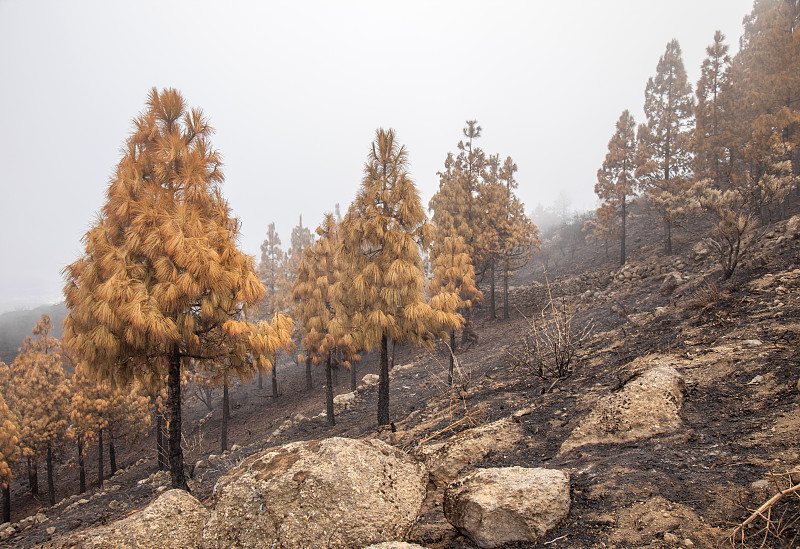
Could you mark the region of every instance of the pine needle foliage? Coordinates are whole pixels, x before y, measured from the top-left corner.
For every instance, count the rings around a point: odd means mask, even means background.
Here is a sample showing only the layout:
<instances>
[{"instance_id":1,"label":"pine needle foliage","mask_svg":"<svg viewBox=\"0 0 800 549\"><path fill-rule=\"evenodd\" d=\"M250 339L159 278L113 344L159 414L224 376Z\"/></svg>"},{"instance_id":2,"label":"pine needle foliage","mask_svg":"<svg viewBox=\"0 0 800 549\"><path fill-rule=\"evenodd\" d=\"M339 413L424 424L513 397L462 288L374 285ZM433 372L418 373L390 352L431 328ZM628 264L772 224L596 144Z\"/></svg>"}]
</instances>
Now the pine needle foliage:
<instances>
[{"instance_id":1,"label":"pine needle foliage","mask_svg":"<svg viewBox=\"0 0 800 549\"><path fill-rule=\"evenodd\" d=\"M0 482L3 494L3 522L7 523L11 521L10 506L10 486L13 476L12 468L19 459L21 454L19 443L17 419L8 406L2 394L0 394ZM0 371L7 372L8 368L4 363L0 361Z\"/></svg>"},{"instance_id":2,"label":"pine needle foliage","mask_svg":"<svg viewBox=\"0 0 800 549\"><path fill-rule=\"evenodd\" d=\"M398 343L408 341L418 344L431 345L432 311L426 300L421 250L429 245L432 234L418 192L408 173L406 149L397 142L394 130L378 129L364 169L364 177L359 191L342 223L342 254L351 272L340 284L336 294L343 306L340 310L344 325L357 329L353 336L355 348L370 350L380 345L380 361L378 419L379 425L389 425L389 391L387 342L389 338Z\"/></svg>"},{"instance_id":3,"label":"pine needle foliage","mask_svg":"<svg viewBox=\"0 0 800 549\"><path fill-rule=\"evenodd\" d=\"M135 378L156 388L168 377L170 420L170 465L173 487L186 488L180 439L180 364L191 358L202 362L227 364L243 376L253 375L253 367L270 369L275 351L285 342L279 335L289 323L247 322L243 315L266 294L258 279L253 258L240 252L236 246L239 224L222 195L221 157L208 141L213 131L202 111L188 108L181 94L174 89L154 90L150 92L145 111L134 120L134 131L126 141L123 156L108 187L106 203L84 239L85 254L63 270L66 280L64 293L69 311L65 321L64 339L69 348L99 376L117 386L126 385Z\"/></svg>"},{"instance_id":4,"label":"pine needle foliage","mask_svg":"<svg viewBox=\"0 0 800 549\"><path fill-rule=\"evenodd\" d=\"M602 202L597 217L599 224L593 225L601 231L597 232L606 240L612 234L611 227L616 225L621 242L620 253L620 266L626 263L626 223L628 215L628 205L639 189L639 184L635 176L636 168L636 127L634 118L626 108L617 120L615 132L608 143L608 151L602 166L598 171L595 192ZM617 219L619 223L612 223L606 218L611 212Z\"/></svg>"}]
</instances>

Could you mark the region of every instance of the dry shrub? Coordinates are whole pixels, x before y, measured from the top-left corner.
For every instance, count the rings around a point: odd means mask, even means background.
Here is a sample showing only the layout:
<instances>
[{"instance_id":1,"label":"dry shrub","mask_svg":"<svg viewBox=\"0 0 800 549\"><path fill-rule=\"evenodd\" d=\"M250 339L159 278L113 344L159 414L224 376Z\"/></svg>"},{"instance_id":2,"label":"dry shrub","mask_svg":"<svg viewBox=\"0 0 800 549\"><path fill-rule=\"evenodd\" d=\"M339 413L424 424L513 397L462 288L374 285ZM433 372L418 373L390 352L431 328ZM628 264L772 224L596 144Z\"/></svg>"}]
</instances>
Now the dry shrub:
<instances>
[{"instance_id":1,"label":"dry shrub","mask_svg":"<svg viewBox=\"0 0 800 549\"><path fill-rule=\"evenodd\" d=\"M800 488L800 471L796 470L781 474L768 473L777 492L757 509L751 511L750 516L733 530L728 540L733 546L750 547L797 547L800 542Z\"/></svg>"},{"instance_id":2,"label":"dry shrub","mask_svg":"<svg viewBox=\"0 0 800 549\"><path fill-rule=\"evenodd\" d=\"M557 380L566 378L573 372L574 358L591 332L591 322L579 327L574 325L575 308L563 293L559 298L554 298L549 282L546 278L548 304L537 314L525 318L528 323L528 327L520 342L505 348L505 361L514 369L521 367L528 370L541 379L555 378Z\"/></svg>"},{"instance_id":3,"label":"dry shrub","mask_svg":"<svg viewBox=\"0 0 800 549\"><path fill-rule=\"evenodd\" d=\"M722 297L722 292L719 286L716 282L709 280L704 283L693 292L690 307L700 309L710 306L718 302Z\"/></svg>"}]
</instances>

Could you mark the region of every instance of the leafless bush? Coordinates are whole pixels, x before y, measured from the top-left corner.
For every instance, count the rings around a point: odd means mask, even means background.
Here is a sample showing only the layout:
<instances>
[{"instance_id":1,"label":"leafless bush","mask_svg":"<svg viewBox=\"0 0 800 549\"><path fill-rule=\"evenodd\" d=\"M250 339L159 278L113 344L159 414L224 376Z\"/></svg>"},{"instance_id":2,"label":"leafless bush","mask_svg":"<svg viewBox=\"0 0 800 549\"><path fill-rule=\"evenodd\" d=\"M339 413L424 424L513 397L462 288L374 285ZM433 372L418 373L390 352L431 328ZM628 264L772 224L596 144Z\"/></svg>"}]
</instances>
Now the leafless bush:
<instances>
[{"instance_id":1,"label":"leafless bush","mask_svg":"<svg viewBox=\"0 0 800 549\"><path fill-rule=\"evenodd\" d=\"M548 302L544 309L539 313L529 318L524 316L528 324L528 329L519 343L505 348L505 360L514 369L521 367L528 370L541 379L555 378L556 380L568 377L573 372L573 360L591 332L591 322L579 327L574 325L575 309L563 293L560 297L554 298L550 284L546 277Z\"/></svg>"}]
</instances>

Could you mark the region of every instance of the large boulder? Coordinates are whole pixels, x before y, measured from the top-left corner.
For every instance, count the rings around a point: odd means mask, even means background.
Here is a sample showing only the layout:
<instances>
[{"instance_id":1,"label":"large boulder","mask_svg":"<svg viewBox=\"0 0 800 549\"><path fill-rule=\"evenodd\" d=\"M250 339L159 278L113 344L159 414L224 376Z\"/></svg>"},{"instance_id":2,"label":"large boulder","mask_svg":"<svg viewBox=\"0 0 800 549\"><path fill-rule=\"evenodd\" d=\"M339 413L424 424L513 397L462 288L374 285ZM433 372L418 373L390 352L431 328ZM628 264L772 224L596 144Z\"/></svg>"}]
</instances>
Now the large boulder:
<instances>
[{"instance_id":1,"label":"large boulder","mask_svg":"<svg viewBox=\"0 0 800 549\"><path fill-rule=\"evenodd\" d=\"M568 474L557 470L538 468L508 467L504 468L477 469L450 484L445 491L443 506L445 517L460 533L468 537L481 548L494 548L513 542L537 542L568 515L570 507L570 483Z\"/></svg>"},{"instance_id":2,"label":"large boulder","mask_svg":"<svg viewBox=\"0 0 800 549\"><path fill-rule=\"evenodd\" d=\"M606 443L622 443L649 438L658 434L673 432L681 426L680 414L685 386L682 375L670 365L661 365L646 371L626 384L623 389L600 400L593 410L580 422L560 448L558 455L562 455L578 447L589 444Z\"/></svg>"},{"instance_id":3,"label":"large boulder","mask_svg":"<svg viewBox=\"0 0 800 549\"><path fill-rule=\"evenodd\" d=\"M166 547L178 549L198 549L202 547L202 531L209 517L209 511L195 498L184 490L168 490L141 511L129 517L104 527L96 528L53 541L46 547L54 549L80 548L85 549L160 549Z\"/></svg>"},{"instance_id":4,"label":"large boulder","mask_svg":"<svg viewBox=\"0 0 800 549\"><path fill-rule=\"evenodd\" d=\"M252 456L218 482L215 488L215 503L204 536L207 546L217 548L293 548L360 548L379 542L401 539L407 534L416 519L426 495L427 474L423 465L403 452L379 440L355 440L336 437L317 441L295 442Z\"/></svg>"},{"instance_id":5,"label":"large boulder","mask_svg":"<svg viewBox=\"0 0 800 549\"><path fill-rule=\"evenodd\" d=\"M446 442L420 446L414 452L416 456L424 462L428 470L430 481L438 487L446 484L452 481L461 473L484 458L491 451L509 451L526 436L526 431L516 418L509 417L478 427L463 431Z\"/></svg>"}]
</instances>

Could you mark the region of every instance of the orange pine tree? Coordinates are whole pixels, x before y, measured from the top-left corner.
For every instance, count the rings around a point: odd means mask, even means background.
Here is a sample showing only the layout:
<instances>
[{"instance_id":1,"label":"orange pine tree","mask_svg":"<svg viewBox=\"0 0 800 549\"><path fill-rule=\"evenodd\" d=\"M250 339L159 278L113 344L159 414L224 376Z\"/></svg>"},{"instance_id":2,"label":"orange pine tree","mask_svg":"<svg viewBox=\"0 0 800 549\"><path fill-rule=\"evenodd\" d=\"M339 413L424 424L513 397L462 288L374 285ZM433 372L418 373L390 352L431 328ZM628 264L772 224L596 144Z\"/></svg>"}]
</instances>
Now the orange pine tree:
<instances>
[{"instance_id":1,"label":"orange pine tree","mask_svg":"<svg viewBox=\"0 0 800 549\"><path fill-rule=\"evenodd\" d=\"M64 292L69 312L65 321L64 339L70 349L102 379L108 379L116 386L125 385L136 377L149 387L160 387L167 378L169 421L169 461L172 486L187 489L181 442L181 367L190 359L211 364L225 364L250 373L253 367L269 370L275 351L282 343L267 322L252 323L243 319L246 314L266 293L257 276L253 258L236 249L239 225L220 192L223 179L220 156L208 142L212 129L200 109L188 109L182 96L175 89L151 90L145 111L134 120L135 130L126 143L123 156L107 189L107 200L96 221L85 237L85 255L64 269L66 280Z\"/></svg>"},{"instance_id":2,"label":"orange pine tree","mask_svg":"<svg viewBox=\"0 0 800 549\"><path fill-rule=\"evenodd\" d=\"M11 508L10 485L13 477L12 468L19 458L21 453L19 445L19 441L17 419L8 407L2 394L0 394L0 481L2 485L3 499L3 523L11 522ZM0 371L7 371L8 367L0 361Z\"/></svg>"}]
</instances>

